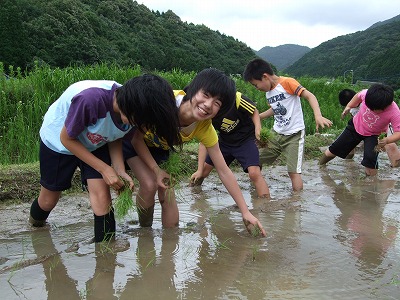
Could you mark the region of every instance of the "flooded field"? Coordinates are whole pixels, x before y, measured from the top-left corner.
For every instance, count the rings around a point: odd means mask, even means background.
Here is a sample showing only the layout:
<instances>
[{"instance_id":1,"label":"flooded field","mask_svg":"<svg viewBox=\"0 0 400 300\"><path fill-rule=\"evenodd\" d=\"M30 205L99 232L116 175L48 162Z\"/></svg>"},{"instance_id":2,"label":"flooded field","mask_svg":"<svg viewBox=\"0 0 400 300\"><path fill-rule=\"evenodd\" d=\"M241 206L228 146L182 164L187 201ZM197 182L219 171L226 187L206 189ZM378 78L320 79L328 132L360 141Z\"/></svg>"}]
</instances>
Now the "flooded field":
<instances>
[{"instance_id":1,"label":"flooded field","mask_svg":"<svg viewBox=\"0 0 400 300\"><path fill-rule=\"evenodd\" d=\"M245 173L239 172L237 176L249 206L265 227L268 236L264 238L254 238L245 231L239 211L215 174L205 180L202 187L179 189L180 226L176 229L162 229L159 204L156 208L153 228L139 228L135 212L117 223L117 237L115 242L106 244L89 243L93 235L92 213L85 194L63 197L49 218L49 225L44 228L34 229L27 225L29 204L2 207L0 217L0 288L3 299L243 299L400 299L400 239L399 235L400 201L399 169L391 169L384 153L380 158L380 170L377 178L365 178L358 155L352 160L335 159L326 166L320 168L315 161L304 163L304 191L293 195L285 167L264 168L263 172L270 186L272 200L257 199Z\"/></svg>"}]
</instances>

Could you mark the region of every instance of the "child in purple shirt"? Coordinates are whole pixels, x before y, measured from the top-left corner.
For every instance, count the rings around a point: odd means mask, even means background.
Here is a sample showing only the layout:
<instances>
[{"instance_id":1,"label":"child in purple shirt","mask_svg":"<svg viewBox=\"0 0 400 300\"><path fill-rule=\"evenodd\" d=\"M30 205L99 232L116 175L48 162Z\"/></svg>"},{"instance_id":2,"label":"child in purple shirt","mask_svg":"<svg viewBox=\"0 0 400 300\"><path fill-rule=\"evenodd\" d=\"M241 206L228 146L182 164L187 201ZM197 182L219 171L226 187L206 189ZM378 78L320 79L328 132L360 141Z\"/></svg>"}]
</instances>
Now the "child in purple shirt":
<instances>
[{"instance_id":1,"label":"child in purple shirt","mask_svg":"<svg viewBox=\"0 0 400 300\"><path fill-rule=\"evenodd\" d=\"M178 112L172 88L167 81L156 75L142 75L129 80L123 85L113 81L99 80L88 80L75 83L68 87L64 92L49 108L45 115L40 131L40 156L41 188L39 196L32 203L30 213L30 223L36 227L44 226L51 211L56 205L63 191L71 187L71 181L76 168L80 167L82 180L89 192L89 198L94 215L94 241L99 242L111 239L115 234L116 227L111 198L110 187L118 191L125 185L120 177L128 181L133 190L133 180L126 172L122 152L122 137L130 138L133 126L142 131L149 127L154 129L172 148L180 143Z\"/></svg>"}]
</instances>

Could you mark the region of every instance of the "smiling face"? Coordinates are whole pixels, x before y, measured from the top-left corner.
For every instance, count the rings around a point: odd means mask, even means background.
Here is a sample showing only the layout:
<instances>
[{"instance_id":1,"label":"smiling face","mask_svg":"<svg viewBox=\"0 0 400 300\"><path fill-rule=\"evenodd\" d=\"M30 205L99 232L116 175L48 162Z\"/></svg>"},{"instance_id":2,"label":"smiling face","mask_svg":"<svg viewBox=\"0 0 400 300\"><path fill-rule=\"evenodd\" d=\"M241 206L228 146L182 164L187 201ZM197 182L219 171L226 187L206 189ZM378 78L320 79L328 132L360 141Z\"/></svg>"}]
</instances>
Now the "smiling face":
<instances>
[{"instance_id":1,"label":"smiling face","mask_svg":"<svg viewBox=\"0 0 400 300\"><path fill-rule=\"evenodd\" d=\"M220 109L222 105L221 101L218 97L214 97L207 93L203 90L199 90L190 101L192 110L193 118L199 121L213 118L217 114Z\"/></svg>"}]
</instances>

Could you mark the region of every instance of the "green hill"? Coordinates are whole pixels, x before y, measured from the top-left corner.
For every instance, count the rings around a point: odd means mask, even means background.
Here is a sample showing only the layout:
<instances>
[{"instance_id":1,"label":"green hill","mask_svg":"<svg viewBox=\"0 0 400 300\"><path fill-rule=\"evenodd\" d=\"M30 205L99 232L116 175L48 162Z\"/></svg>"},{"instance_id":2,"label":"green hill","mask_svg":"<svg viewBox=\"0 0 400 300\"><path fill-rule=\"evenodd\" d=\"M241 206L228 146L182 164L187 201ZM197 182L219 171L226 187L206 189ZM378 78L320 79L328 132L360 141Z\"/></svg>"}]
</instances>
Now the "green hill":
<instances>
[{"instance_id":1,"label":"green hill","mask_svg":"<svg viewBox=\"0 0 400 300\"><path fill-rule=\"evenodd\" d=\"M248 61L256 56L250 47L234 38L209 29L205 26L184 22L170 10L164 13L150 10L136 1L124 0L2 0L0 11L0 62L3 62L7 69L10 65L24 69L32 66L35 61L57 67L65 67L71 65L85 65L102 62L113 62L123 66L140 65L146 70L171 70L176 68L185 71L197 71L207 67L216 67L228 73L242 73L243 68Z\"/></svg>"},{"instance_id":2,"label":"green hill","mask_svg":"<svg viewBox=\"0 0 400 300\"><path fill-rule=\"evenodd\" d=\"M276 47L272 47L266 46L259 50L255 52L258 56L266 60L276 66L277 70L283 70L291 65L311 50L309 47L292 44L281 45Z\"/></svg>"},{"instance_id":3,"label":"green hill","mask_svg":"<svg viewBox=\"0 0 400 300\"><path fill-rule=\"evenodd\" d=\"M338 37L323 43L306 54L292 65L283 71L295 76L309 75L315 77L333 77L344 76L345 72L349 70L353 70L354 82L358 80L383 82L394 86L400 88L400 72L399 68L400 64L400 26L399 15L388 22L381 22L374 25L366 30Z\"/></svg>"}]
</instances>

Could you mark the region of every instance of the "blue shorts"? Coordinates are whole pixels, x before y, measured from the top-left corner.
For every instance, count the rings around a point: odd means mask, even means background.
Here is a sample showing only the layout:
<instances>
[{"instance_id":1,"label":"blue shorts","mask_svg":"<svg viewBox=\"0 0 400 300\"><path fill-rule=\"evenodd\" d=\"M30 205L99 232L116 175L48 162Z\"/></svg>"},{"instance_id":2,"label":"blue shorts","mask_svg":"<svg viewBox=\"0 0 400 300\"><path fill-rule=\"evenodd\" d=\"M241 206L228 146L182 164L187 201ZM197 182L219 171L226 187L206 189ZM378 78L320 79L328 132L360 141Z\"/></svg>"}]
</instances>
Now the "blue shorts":
<instances>
[{"instance_id":1,"label":"blue shorts","mask_svg":"<svg viewBox=\"0 0 400 300\"><path fill-rule=\"evenodd\" d=\"M260 166L259 153L258 147L253 139L248 139L250 140L245 141L242 145L233 147L234 146L229 146L225 144L220 141L219 144L220 149L225 161L228 166L236 159L240 164L244 172L248 173L248 167L253 166ZM206 158L205 162L213 166L213 162L208 154Z\"/></svg>"},{"instance_id":2,"label":"blue shorts","mask_svg":"<svg viewBox=\"0 0 400 300\"><path fill-rule=\"evenodd\" d=\"M170 151L162 149L155 147L148 147L150 152L157 164L159 164L165 161L169 158ZM124 140L123 143L123 152L124 162L128 159L133 157L138 156L138 155L133 146L131 142L132 141ZM125 165L126 168L129 169L129 165L128 167L126 163Z\"/></svg>"},{"instance_id":3,"label":"blue shorts","mask_svg":"<svg viewBox=\"0 0 400 300\"><path fill-rule=\"evenodd\" d=\"M50 149L41 141L40 146L39 158L40 160L40 184L45 188L51 191L63 191L69 189L71 186L71 182L76 169L79 167L81 171L81 176L82 184L86 186L86 179L102 178L102 175L97 171L73 155L61 154ZM109 165L111 165L111 159L109 153L108 145L107 144L93 151L92 154Z\"/></svg>"},{"instance_id":4,"label":"blue shorts","mask_svg":"<svg viewBox=\"0 0 400 300\"><path fill-rule=\"evenodd\" d=\"M339 136L329 147L329 151L333 154L339 157L344 158L362 141L364 141L364 153L363 158L361 164L365 167L372 169L378 169L378 152L375 151L375 147L378 143L378 138L376 135L370 136L363 136L358 133L354 128L353 119L350 119L347 126Z\"/></svg>"}]
</instances>

